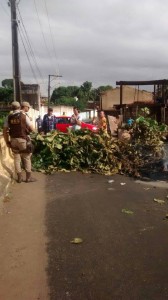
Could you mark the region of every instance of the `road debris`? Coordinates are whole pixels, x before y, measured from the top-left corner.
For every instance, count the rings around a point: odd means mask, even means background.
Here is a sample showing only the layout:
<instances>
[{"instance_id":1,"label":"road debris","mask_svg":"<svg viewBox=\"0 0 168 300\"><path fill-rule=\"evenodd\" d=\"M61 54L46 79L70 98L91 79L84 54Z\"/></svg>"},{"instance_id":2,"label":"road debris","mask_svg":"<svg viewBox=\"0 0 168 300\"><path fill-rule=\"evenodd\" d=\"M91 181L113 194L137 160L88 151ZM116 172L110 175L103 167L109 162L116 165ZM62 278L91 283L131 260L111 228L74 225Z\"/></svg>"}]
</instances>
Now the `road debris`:
<instances>
[{"instance_id":1,"label":"road debris","mask_svg":"<svg viewBox=\"0 0 168 300\"><path fill-rule=\"evenodd\" d=\"M150 226L140 229L140 232L149 231L154 229L154 226Z\"/></svg>"},{"instance_id":2,"label":"road debris","mask_svg":"<svg viewBox=\"0 0 168 300\"><path fill-rule=\"evenodd\" d=\"M111 136L105 133L96 133L83 129L74 131L68 131L67 133L56 131L51 132L46 135L42 135L34 133L31 137L35 148L32 160L34 170L44 170L48 175L60 171L80 171L84 173L95 173L107 175L124 174L140 178L143 171L153 169L153 164L163 157L162 149L163 147L163 137L167 127L160 125L149 117L144 115L144 109L141 109L140 114L133 124L131 130L131 140L127 142ZM114 181L109 180L109 184ZM125 185L127 183L121 183L121 185Z\"/></svg>"},{"instance_id":3,"label":"road debris","mask_svg":"<svg viewBox=\"0 0 168 300\"><path fill-rule=\"evenodd\" d=\"M165 200L154 198L153 201L158 203L162 205L163 204L165 203Z\"/></svg>"},{"instance_id":4,"label":"road debris","mask_svg":"<svg viewBox=\"0 0 168 300\"><path fill-rule=\"evenodd\" d=\"M80 238L74 238L74 239L70 241L70 243L75 244L80 244L84 241Z\"/></svg>"},{"instance_id":5,"label":"road debris","mask_svg":"<svg viewBox=\"0 0 168 300\"><path fill-rule=\"evenodd\" d=\"M134 212L130 210L126 209L122 209L122 213L130 214L130 215L134 214Z\"/></svg>"}]
</instances>

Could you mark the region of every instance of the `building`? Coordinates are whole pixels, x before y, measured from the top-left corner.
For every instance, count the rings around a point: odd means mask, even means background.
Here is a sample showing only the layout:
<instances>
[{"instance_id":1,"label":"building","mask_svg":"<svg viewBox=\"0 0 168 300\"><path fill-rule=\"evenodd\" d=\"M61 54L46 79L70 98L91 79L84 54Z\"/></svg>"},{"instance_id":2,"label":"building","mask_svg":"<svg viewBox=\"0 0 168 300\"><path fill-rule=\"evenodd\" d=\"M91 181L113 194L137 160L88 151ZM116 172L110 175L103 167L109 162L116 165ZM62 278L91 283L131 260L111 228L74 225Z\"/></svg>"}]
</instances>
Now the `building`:
<instances>
[{"instance_id":1,"label":"building","mask_svg":"<svg viewBox=\"0 0 168 300\"><path fill-rule=\"evenodd\" d=\"M37 84L23 84L21 88L22 98L22 102L25 101L29 102L32 107L33 108L37 110L41 109L40 108L40 86Z\"/></svg>"},{"instance_id":2,"label":"building","mask_svg":"<svg viewBox=\"0 0 168 300\"><path fill-rule=\"evenodd\" d=\"M124 105L128 105L136 103L144 103L149 104L154 103L153 96L153 94L154 93L143 90L139 90L139 89L128 86L123 86L122 89L122 95L123 99L122 104ZM120 104L120 89L119 87L115 87L117 88L111 89L106 91L101 94L100 106L102 110L107 111L113 110L115 106L119 106Z\"/></svg>"},{"instance_id":3,"label":"building","mask_svg":"<svg viewBox=\"0 0 168 300\"><path fill-rule=\"evenodd\" d=\"M73 113L73 106L69 106L60 105L56 106L49 106L53 108L53 112L55 116L63 116L61 115L71 116ZM44 105L41 105L40 112L40 114L43 118L44 114L46 114L48 110L48 106Z\"/></svg>"}]
</instances>

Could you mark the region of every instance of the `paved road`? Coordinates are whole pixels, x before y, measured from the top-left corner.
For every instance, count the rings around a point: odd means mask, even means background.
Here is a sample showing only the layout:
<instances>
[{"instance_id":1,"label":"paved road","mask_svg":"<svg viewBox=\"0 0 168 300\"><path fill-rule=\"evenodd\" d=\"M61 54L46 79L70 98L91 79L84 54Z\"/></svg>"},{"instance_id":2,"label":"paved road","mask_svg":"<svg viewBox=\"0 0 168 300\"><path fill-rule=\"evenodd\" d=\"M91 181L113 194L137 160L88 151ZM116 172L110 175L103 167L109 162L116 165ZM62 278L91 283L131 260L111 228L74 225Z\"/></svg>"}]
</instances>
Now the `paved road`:
<instances>
[{"instance_id":1,"label":"paved road","mask_svg":"<svg viewBox=\"0 0 168 300\"><path fill-rule=\"evenodd\" d=\"M59 173L49 176L41 174L35 174L38 180L34 183L28 183L14 184L11 189L10 199L6 199L0 214L0 300L107 300L168 300L168 287L167 283L168 275L168 219L164 219L168 211L168 189L167 182L138 184L132 179L122 176L111 177L71 172L73 173ZM75 237L83 238L83 243L75 245L70 242ZM167 201L162 205L153 201L154 198L163 199ZM109 184L108 180L115 180ZM47 296L50 290L50 297Z\"/></svg>"},{"instance_id":2,"label":"paved road","mask_svg":"<svg viewBox=\"0 0 168 300\"><path fill-rule=\"evenodd\" d=\"M117 176L111 177L77 173L72 173L60 173L46 177L47 206L46 211L46 224L48 239L47 251L48 255L48 264L47 271L51 300L164 300L168 299L168 219L163 220L168 212L168 187L163 184L163 188L155 187L155 184L149 185L143 185L123 176ZM69 242L76 237L83 238L83 243L76 245ZM162 205L153 201L154 198L165 199L166 203ZM132 214L125 213L123 209L134 212ZM109 183L110 178L115 182Z\"/></svg>"}]
</instances>

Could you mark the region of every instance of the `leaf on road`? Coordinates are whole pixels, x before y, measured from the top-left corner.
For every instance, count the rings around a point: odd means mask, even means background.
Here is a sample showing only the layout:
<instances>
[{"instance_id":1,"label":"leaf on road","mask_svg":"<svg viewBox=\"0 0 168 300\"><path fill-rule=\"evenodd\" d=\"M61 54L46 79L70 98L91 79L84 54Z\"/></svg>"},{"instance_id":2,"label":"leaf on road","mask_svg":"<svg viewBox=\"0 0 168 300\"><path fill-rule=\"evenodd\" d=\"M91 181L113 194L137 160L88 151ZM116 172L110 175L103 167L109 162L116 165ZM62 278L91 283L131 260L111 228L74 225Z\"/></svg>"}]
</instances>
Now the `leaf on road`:
<instances>
[{"instance_id":1,"label":"leaf on road","mask_svg":"<svg viewBox=\"0 0 168 300\"><path fill-rule=\"evenodd\" d=\"M122 209L122 212L128 214L132 214L130 215L134 214L134 212L127 209Z\"/></svg>"},{"instance_id":2,"label":"leaf on road","mask_svg":"<svg viewBox=\"0 0 168 300\"><path fill-rule=\"evenodd\" d=\"M71 242L71 243L75 244L79 244L83 242L84 241L80 238L75 238L69 242Z\"/></svg>"},{"instance_id":3,"label":"leaf on road","mask_svg":"<svg viewBox=\"0 0 168 300\"><path fill-rule=\"evenodd\" d=\"M153 198L154 202L156 202L162 205L163 204L165 203L165 200L161 200L161 199L154 198L154 200Z\"/></svg>"}]
</instances>

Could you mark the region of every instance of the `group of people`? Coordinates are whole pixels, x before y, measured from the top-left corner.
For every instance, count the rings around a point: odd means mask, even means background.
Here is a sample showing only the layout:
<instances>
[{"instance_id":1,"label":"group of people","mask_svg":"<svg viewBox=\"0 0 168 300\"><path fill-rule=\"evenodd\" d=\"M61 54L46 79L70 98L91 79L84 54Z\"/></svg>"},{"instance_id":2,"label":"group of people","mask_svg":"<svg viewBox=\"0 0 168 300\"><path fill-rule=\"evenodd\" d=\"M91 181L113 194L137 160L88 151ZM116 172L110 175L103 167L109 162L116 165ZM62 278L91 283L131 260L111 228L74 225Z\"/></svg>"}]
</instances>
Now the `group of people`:
<instances>
[{"instance_id":1,"label":"group of people","mask_svg":"<svg viewBox=\"0 0 168 300\"><path fill-rule=\"evenodd\" d=\"M94 117L92 121L92 124L97 125L100 130L104 132L107 132L107 120L105 116L104 111L100 111L99 115L97 116L99 117ZM74 113L71 118L70 121L73 126L75 126L75 129L79 129L81 124L81 117L79 113L79 111L77 107L74 107L73 111Z\"/></svg>"},{"instance_id":2,"label":"group of people","mask_svg":"<svg viewBox=\"0 0 168 300\"><path fill-rule=\"evenodd\" d=\"M53 110L52 108L48 108L48 110L47 114L44 115L43 120L40 115L36 120L36 126L39 133L47 134L47 133L52 131L52 130L56 129L56 124L57 122L56 117L53 112ZM73 114L71 117L70 121L72 125L72 128L73 126L75 131L75 129L79 129L81 125L81 122L82 120L77 107L74 107L73 110Z\"/></svg>"},{"instance_id":3,"label":"group of people","mask_svg":"<svg viewBox=\"0 0 168 300\"><path fill-rule=\"evenodd\" d=\"M33 182L37 180L31 177L31 164L32 148L30 136L30 133L35 131L35 127L34 129L31 118L27 115L31 105L27 102L20 103L14 100L11 105L12 110L7 117L4 123L3 132L4 137L7 147L11 148L14 158L15 169L17 174L17 182L20 183L23 181L22 170L22 163L26 173L26 178L25 182ZM40 116L36 119L37 128L39 133L46 134L52 130L56 129L56 118L54 114L52 108L48 108L48 112L44 116L42 120ZM73 130L80 129L82 120L78 108L74 106L73 110L73 114L70 120ZM98 119L95 124L98 125L98 128L106 132L107 130L107 122L103 111L101 111Z\"/></svg>"},{"instance_id":4,"label":"group of people","mask_svg":"<svg viewBox=\"0 0 168 300\"><path fill-rule=\"evenodd\" d=\"M4 124L3 133L4 137L7 147L11 148L14 156L14 160L15 168L17 175L17 180L19 184L23 181L21 163L23 163L26 174L26 182L32 182L36 181L31 175L31 160L32 150L30 137L30 133L34 131L34 126L33 128L32 122L27 113L30 108L30 104L27 102L20 103L14 100L11 105L12 110L7 117Z\"/></svg>"},{"instance_id":5,"label":"group of people","mask_svg":"<svg viewBox=\"0 0 168 300\"><path fill-rule=\"evenodd\" d=\"M37 129L39 133L43 133L45 134L55 129L56 129L56 118L54 114L53 115L53 110L52 108L48 108L48 110L47 114L44 115L43 120L40 116L36 119L36 123ZM81 128L81 124L82 120L79 110L77 107L73 107L73 113L70 119L70 122L72 126L72 130L76 130ZM97 125L99 129L105 132L107 132L107 121L105 116L104 111L100 111L98 118L94 118L92 122L93 124Z\"/></svg>"}]
</instances>

